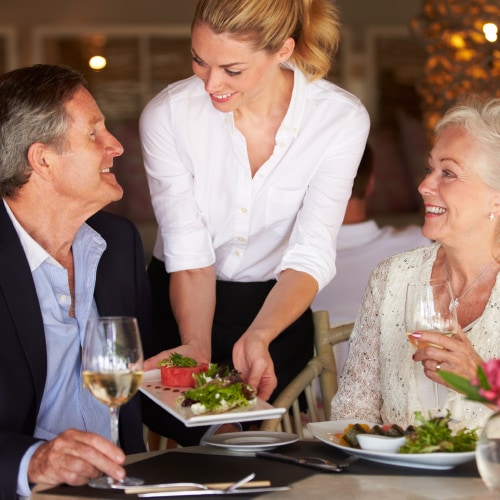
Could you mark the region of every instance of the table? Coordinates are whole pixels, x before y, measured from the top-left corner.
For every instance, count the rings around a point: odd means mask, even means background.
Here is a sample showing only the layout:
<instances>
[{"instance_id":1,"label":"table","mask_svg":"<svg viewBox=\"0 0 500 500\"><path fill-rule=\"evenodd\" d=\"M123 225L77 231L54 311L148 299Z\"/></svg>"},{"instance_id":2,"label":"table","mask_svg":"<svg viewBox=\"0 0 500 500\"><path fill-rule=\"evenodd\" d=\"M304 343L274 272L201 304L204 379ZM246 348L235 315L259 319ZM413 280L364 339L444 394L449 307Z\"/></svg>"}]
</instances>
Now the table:
<instances>
[{"instance_id":1,"label":"table","mask_svg":"<svg viewBox=\"0 0 500 500\"><path fill-rule=\"evenodd\" d=\"M500 498L498 493L490 492L477 474L474 462L449 471L431 471L401 467L393 467L364 460L359 460L343 473L320 473L294 465L268 461L265 466L269 468L289 467L290 477L295 477L298 481L292 481L292 490L285 492L277 492L256 496L244 495L231 498L265 498L270 500L316 498L320 499L361 500L380 498L387 500L433 500L438 498L442 500L491 500ZM200 460L200 456L212 455L212 462L223 459L218 457L231 457L231 461L236 462L236 457L247 458L252 454L234 452L210 446L196 446L173 450L143 454L129 458L130 467L138 467L169 458L161 455L174 451L183 455L175 455L176 459L183 458L187 460ZM331 457L340 452L315 440L302 440L299 442L279 449L294 454L313 453L317 456ZM67 495L42 493L42 487L38 486L31 496L32 500L80 500L84 497L69 491ZM107 499L105 491L101 490L96 498ZM129 495L132 499L137 497Z\"/></svg>"}]
</instances>

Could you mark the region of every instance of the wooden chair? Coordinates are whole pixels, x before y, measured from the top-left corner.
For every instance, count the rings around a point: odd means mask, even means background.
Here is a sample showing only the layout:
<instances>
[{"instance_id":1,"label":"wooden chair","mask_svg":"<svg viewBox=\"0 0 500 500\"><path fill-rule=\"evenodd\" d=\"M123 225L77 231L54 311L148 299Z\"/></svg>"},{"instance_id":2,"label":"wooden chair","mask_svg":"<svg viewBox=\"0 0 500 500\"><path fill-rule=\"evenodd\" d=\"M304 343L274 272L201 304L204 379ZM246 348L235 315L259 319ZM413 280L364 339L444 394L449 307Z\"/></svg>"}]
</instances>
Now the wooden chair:
<instances>
[{"instance_id":1,"label":"wooden chair","mask_svg":"<svg viewBox=\"0 0 500 500\"><path fill-rule=\"evenodd\" d=\"M303 392L307 403L307 419L311 422L329 420L331 411L331 401L338 388L337 375L337 369L333 350L333 346L349 339L354 323L347 323L330 327L328 311L317 311L313 314L315 337L315 347L316 355L310 360L306 366L278 396L273 402L273 406L284 408L292 412L287 411L282 418L266 420L261 423L260 430L267 431L283 430L287 432L294 432L303 438L303 423L298 398ZM318 403L314 386L318 379L321 396L320 405ZM290 418L290 412L293 419L293 425Z\"/></svg>"}]
</instances>

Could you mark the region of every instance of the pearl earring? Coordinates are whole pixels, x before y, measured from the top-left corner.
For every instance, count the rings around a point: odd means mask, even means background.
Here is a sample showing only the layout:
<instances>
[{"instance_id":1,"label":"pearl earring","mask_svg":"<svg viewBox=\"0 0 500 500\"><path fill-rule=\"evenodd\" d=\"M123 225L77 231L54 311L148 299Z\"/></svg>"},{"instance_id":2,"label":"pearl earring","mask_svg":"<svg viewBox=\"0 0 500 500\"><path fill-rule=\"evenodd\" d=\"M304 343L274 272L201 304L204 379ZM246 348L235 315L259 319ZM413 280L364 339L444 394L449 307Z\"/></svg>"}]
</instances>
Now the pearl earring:
<instances>
[{"instance_id":1,"label":"pearl earring","mask_svg":"<svg viewBox=\"0 0 500 500\"><path fill-rule=\"evenodd\" d=\"M495 216L493 212L492 211L489 215L489 220L493 221L495 218Z\"/></svg>"}]
</instances>

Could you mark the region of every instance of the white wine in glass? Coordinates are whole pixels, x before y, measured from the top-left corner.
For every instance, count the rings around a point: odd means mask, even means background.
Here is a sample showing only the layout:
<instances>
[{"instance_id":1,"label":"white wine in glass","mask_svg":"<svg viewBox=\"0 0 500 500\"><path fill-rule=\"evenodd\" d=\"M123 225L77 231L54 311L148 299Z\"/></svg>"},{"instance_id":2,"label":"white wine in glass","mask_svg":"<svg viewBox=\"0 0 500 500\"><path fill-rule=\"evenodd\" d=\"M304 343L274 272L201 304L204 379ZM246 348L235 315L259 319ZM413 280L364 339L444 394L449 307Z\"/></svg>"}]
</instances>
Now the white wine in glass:
<instances>
[{"instance_id":1,"label":"white wine in glass","mask_svg":"<svg viewBox=\"0 0 500 500\"><path fill-rule=\"evenodd\" d=\"M83 381L94 397L109 407L111 426L111 441L119 447L118 423L120 406L128 402L137 391L142 380L144 359L137 320L133 317L107 316L88 320L85 336L82 357L82 373ZM108 476L103 476L96 479L91 479L88 484L93 487L100 488L110 488L114 485L127 486L141 485L144 481L138 478L127 477L119 482Z\"/></svg>"},{"instance_id":2,"label":"white wine in glass","mask_svg":"<svg viewBox=\"0 0 500 500\"><path fill-rule=\"evenodd\" d=\"M430 345L440 348L439 346L413 338L411 334L415 331L437 333L450 337L456 335L458 322L454 295L449 280L432 279L427 281L409 283L407 287L405 309L405 324L406 332L410 341L417 349ZM433 413L440 414L438 383L434 382L434 406Z\"/></svg>"}]
</instances>

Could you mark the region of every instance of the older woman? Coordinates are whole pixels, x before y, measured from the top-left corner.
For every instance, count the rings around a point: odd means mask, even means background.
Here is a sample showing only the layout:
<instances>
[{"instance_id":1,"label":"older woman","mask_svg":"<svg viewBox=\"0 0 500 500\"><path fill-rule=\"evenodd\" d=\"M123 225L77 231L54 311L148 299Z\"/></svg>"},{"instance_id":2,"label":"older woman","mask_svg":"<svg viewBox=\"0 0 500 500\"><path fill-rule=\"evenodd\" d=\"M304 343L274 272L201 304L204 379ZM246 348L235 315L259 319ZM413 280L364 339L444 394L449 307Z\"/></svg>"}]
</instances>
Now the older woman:
<instances>
[{"instance_id":1,"label":"older woman","mask_svg":"<svg viewBox=\"0 0 500 500\"><path fill-rule=\"evenodd\" d=\"M435 145L430 153L425 177L419 188L425 207L424 236L436 241L432 245L396 255L380 263L373 272L366 289L351 341L351 348L339 390L332 402L332 419L359 418L374 422L391 422L407 425L414 421L414 411L426 411L422 390L417 383L417 372L422 369L426 379L440 383L441 408L450 410L461 426L474 427L482 424L491 412L485 405L464 400L462 395L446 387L436 371L440 368L470 378L474 376L480 361L498 357L500 353L500 282L498 278L500 267L500 99L482 100L475 97L450 109L437 125ZM404 300L406 285L411 282L429 278L448 279L458 300L458 318L461 329L453 339L438 334L414 332L414 338L436 344L441 348L427 346L415 350L407 339L404 327Z\"/></svg>"}]
</instances>

